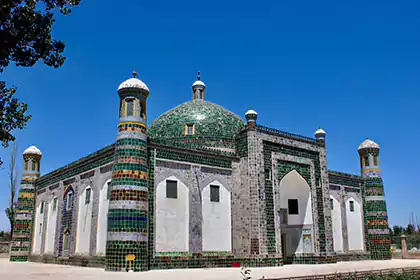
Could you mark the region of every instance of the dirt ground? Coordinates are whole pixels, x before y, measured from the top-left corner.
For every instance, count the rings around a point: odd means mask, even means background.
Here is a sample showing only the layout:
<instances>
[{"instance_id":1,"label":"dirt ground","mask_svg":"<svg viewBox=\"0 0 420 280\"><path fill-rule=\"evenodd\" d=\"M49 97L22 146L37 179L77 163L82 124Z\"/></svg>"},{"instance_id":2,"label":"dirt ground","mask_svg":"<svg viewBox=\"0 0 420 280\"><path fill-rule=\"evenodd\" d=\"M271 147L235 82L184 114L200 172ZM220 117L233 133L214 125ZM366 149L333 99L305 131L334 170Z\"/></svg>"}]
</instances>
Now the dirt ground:
<instances>
[{"instance_id":1,"label":"dirt ground","mask_svg":"<svg viewBox=\"0 0 420 280\"><path fill-rule=\"evenodd\" d=\"M89 268L69 266L35 263L10 263L7 258L0 258L0 279L24 280L28 279L47 280L56 280L75 279L82 280L86 279L93 280L115 280L115 276L119 279L139 279L140 275L142 280L165 280L169 279L178 280L195 280L199 279L206 280L227 280L242 279L239 268L226 268L192 269L156 270L146 272L132 273L105 272L102 268ZM338 272L340 273L381 269L400 268L420 267L420 260L399 260L398 259L383 261L373 261L343 262L334 264L312 265L288 265L281 267L251 268L251 275L253 279L258 279L263 276L267 279L286 277L318 275Z\"/></svg>"}]
</instances>

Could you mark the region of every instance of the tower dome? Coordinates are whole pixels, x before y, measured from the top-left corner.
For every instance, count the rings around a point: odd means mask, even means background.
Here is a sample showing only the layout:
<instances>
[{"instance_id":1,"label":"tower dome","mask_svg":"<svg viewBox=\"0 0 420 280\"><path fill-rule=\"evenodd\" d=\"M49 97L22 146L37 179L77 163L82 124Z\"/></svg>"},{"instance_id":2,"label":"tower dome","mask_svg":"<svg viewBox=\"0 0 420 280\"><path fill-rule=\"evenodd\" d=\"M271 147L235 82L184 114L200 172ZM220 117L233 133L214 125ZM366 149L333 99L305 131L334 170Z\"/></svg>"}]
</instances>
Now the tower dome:
<instances>
[{"instance_id":1,"label":"tower dome","mask_svg":"<svg viewBox=\"0 0 420 280\"><path fill-rule=\"evenodd\" d=\"M326 134L326 132L320 127L319 127L314 134L316 138L317 139L321 139L325 138Z\"/></svg>"},{"instance_id":2,"label":"tower dome","mask_svg":"<svg viewBox=\"0 0 420 280\"><path fill-rule=\"evenodd\" d=\"M380 148L380 146L378 144L371 140L367 138L363 143L362 142L358 148L359 152L360 150L371 149L375 149L379 150Z\"/></svg>"},{"instance_id":3,"label":"tower dome","mask_svg":"<svg viewBox=\"0 0 420 280\"><path fill-rule=\"evenodd\" d=\"M134 70L132 74L133 74L133 78L131 78L127 80L120 84L119 88L118 86L118 91L120 91L122 89L135 88L142 89L148 92L150 92L150 91L146 84L136 77L137 77L137 72Z\"/></svg>"},{"instance_id":4,"label":"tower dome","mask_svg":"<svg viewBox=\"0 0 420 280\"><path fill-rule=\"evenodd\" d=\"M248 122L256 122L258 115L258 113L254 110L251 108L245 113L245 116Z\"/></svg>"},{"instance_id":5,"label":"tower dome","mask_svg":"<svg viewBox=\"0 0 420 280\"><path fill-rule=\"evenodd\" d=\"M35 155L42 156L42 154L40 150L36 147L32 145L23 152L23 155Z\"/></svg>"}]
</instances>

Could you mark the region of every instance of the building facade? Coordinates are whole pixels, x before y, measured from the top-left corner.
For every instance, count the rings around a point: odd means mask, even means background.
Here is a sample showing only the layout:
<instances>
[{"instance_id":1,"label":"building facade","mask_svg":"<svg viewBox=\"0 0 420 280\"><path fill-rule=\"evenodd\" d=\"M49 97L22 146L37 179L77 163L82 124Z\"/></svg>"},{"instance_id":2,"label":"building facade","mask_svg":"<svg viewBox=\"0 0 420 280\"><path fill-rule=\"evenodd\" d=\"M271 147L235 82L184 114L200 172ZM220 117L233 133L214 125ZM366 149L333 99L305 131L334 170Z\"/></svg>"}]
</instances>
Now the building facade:
<instances>
[{"instance_id":1,"label":"building facade","mask_svg":"<svg viewBox=\"0 0 420 280\"><path fill-rule=\"evenodd\" d=\"M358 147L362 176L330 171L327 164L325 130L317 129L314 139L258 125L258 113L250 108L244 119L216 104L206 101L206 86L199 77L192 87L192 99L163 114L147 127L147 100L151 90L133 73L134 77L122 83L118 89L120 102L117 142L46 175L40 176L41 151L32 146L24 152L25 163L18 203L10 261L33 261L104 267L111 271L144 271L152 269L247 266L277 266L287 263L325 263L345 260L386 259L391 258L387 211L380 171L379 146L368 138Z\"/></svg>"}]
</instances>

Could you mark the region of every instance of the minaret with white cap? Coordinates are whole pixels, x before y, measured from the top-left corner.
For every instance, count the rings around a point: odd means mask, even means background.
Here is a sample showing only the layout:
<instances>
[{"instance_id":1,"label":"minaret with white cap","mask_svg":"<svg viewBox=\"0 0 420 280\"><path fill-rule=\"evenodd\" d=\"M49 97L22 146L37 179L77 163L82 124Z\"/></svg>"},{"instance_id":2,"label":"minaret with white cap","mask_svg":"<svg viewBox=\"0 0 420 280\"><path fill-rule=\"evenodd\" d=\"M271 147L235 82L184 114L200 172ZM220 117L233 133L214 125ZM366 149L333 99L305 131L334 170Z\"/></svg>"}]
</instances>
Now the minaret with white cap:
<instances>
[{"instance_id":1,"label":"minaret with white cap","mask_svg":"<svg viewBox=\"0 0 420 280\"><path fill-rule=\"evenodd\" d=\"M149 269L148 239L149 219L148 161L146 123L146 101L150 92L147 86L137 78L137 74L134 70L132 78L127 80L120 85L118 89L120 100L120 111L117 140L115 147L108 217L108 228L106 250L106 264L105 269L109 271L144 271Z\"/></svg>"},{"instance_id":2,"label":"minaret with white cap","mask_svg":"<svg viewBox=\"0 0 420 280\"><path fill-rule=\"evenodd\" d=\"M201 75L200 71L198 71L197 76L197 80L193 83L192 87L193 93L193 100L199 100L203 101L205 96L205 91L206 85L201 80Z\"/></svg>"},{"instance_id":3,"label":"minaret with white cap","mask_svg":"<svg viewBox=\"0 0 420 280\"><path fill-rule=\"evenodd\" d=\"M364 201L363 205L364 211L365 223L366 249L371 253L371 258L376 260L387 259L391 259L390 244L390 237L388 219L387 208L385 198L383 183L381 176L379 157L380 148L378 144L367 138L358 148L358 152L360 157L361 167L361 174L364 179L363 197Z\"/></svg>"},{"instance_id":4,"label":"minaret with white cap","mask_svg":"<svg viewBox=\"0 0 420 280\"><path fill-rule=\"evenodd\" d=\"M42 154L40 150L34 146L31 146L23 152L24 165L18 199L15 211L14 230L13 228L10 256L10 261L19 262L24 262L28 260L31 250L33 228L36 197L35 181L40 177L40 163L42 156Z\"/></svg>"},{"instance_id":5,"label":"minaret with white cap","mask_svg":"<svg viewBox=\"0 0 420 280\"><path fill-rule=\"evenodd\" d=\"M323 143L325 146L325 140L326 132L320 127L316 130L315 134L314 134L317 141L318 142Z\"/></svg>"},{"instance_id":6,"label":"minaret with white cap","mask_svg":"<svg viewBox=\"0 0 420 280\"><path fill-rule=\"evenodd\" d=\"M247 126L252 129L256 127L256 123L258 116L257 112L256 111L252 109L252 106L245 114L245 116L247 120Z\"/></svg>"},{"instance_id":7,"label":"minaret with white cap","mask_svg":"<svg viewBox=\"0 0 420 280\"><path fill-rule=\"evenodd\" d=\"M378 144L368 138L360 145L359 144L358 151L360 158L361 168L361 172L363 177L371 177L380 178L381 176L379 160L379 154L380 148Z\"/></svg>"}]
</instances>

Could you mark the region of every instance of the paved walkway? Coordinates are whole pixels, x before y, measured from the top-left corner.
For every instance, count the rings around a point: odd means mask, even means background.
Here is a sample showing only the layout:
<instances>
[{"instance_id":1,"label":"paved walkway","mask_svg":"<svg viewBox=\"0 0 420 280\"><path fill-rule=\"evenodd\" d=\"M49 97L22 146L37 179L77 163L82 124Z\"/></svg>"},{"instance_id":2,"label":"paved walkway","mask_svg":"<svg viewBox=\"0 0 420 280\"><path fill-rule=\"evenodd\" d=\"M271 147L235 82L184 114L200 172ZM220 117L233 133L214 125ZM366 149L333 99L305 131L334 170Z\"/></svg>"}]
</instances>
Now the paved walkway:
<instances>
[{"instance_id":1,"label":"paved walkway","mask_svg":"<svg viewBox=\"0 0 420 280\"><path fill-rule=\"evenodd\" d=\"M79 280L90 279L104 280L127 279L158 280L241 280L240 268L227 268L193 269L159 270L137 273L128 273L106 272L100 268L88 268L36 263L10 263L5 257L0 260L0 280L28 280L32 279L43 280L58 280L75 279ZM363 271L377 269L420 267L420 260L399 260L398 259L383 261L373 261L343 262L335 264L311 265L288 265L281 267L257 268L251 268L251 275L254 280L263 276L267 279L286 277L303 276L325 274L338 272L342 273L346 272Z\"/></svg>"}]
</instances>

